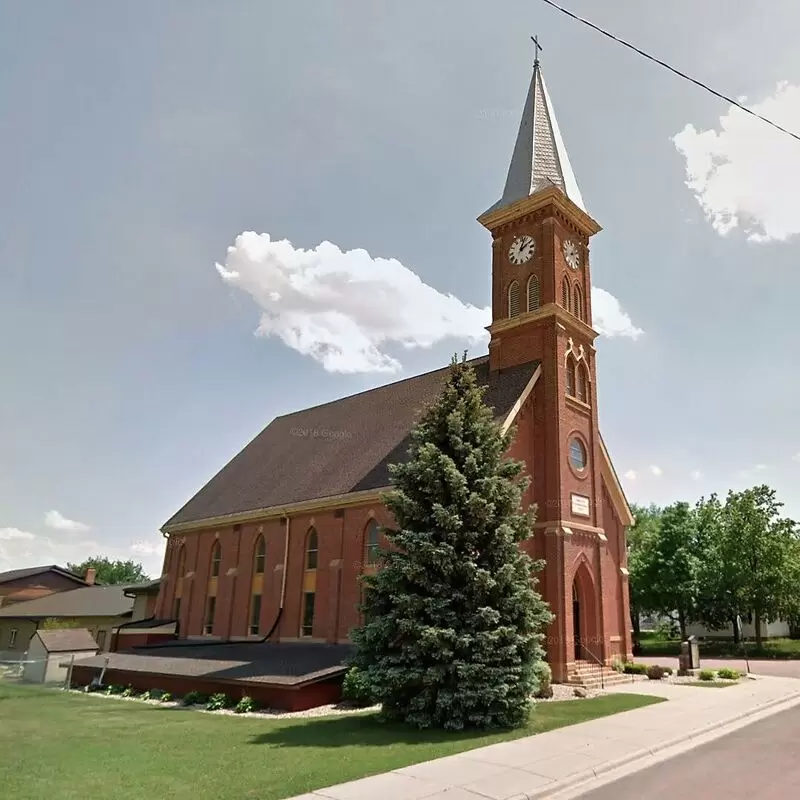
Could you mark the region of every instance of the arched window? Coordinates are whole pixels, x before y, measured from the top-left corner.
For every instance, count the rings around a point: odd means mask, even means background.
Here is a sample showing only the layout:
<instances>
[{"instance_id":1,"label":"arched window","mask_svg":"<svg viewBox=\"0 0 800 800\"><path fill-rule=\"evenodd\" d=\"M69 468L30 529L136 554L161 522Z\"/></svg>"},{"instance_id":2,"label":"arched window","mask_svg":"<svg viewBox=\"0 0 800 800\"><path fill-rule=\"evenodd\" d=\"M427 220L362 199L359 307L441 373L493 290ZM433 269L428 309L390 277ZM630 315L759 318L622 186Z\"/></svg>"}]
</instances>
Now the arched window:
<instances>
[{"instance_id":1,"label":"arched window","mask_svg":"<svg viewBox=\"0 0 800 800\"><path fill-rule=\"evenodd\" d=\"M561 299L563 308L568 311L570 310L570 297L571 293L570 284L568 278L564 277L562 281L562 295Z\"/></svg>"},{"instance_id":2,"label":"arched window","mask_svg":"<svg viewBox=\"0 0 800 800\"><path fill-rule=\"evenodd\" d=\"M529 312L537 310L540 306L540 286L538 277L534 275L531 275L527 284L527 311Z\"/></svg>"},{"instance_id":3,"label":"arched window","mask_svg":"<svg viewBox=\"0 0 800 800\"><path fill-rule=\"evenodd\" d=\"M508 289L508 316L511 318L518 316L520 312L520 289L518 280L513 280Z\"/></svg>"},{"instance_id":4,"label":"arched window","mask_svg":"<svg viewBox=\"0 0 800 800\"><path fill-rule=\"evenodd\" d=\"M186 556L186 549L184 544L180 544L177 554L175 578L176 580L174 598L173 616L175 620L180 620L181 602L183 586L183 581L186 570L185 566Z\"/></svg>"},{"instance_id":5,"label":"arched window","mask_svg":"<svg viewBox=\"0 0 800 800\"><path fill-rule=\"evenodd\" d=\"M374 566L377 562L380 551L379 540L379 526L373 518L368 524L365 535L365 562L366 566Z\"/></svg>"},{"instance_id":6,"label":"arched window","mask_svg":"<svg viewBox=\"0 0 800 800\"><path fill-rule=\"evenodd\" d=\"M583 319L583 304L582 293L579 285L576 283L573 294L573 314L580 319Z\"/></svg>"},{"instance_id":7,"label":"arched window","mask_svg":"<svg viewBox=\"0 0 800 800\"><path fill-rule=\"evenodd\" d=\"M576 388L576 366L573 358L569 357L567 362L566 371L566 393L570 396L575 396Z\"/></svg>"},{"instance_id":8,"label":"arched window","mask_svg":"<svg viewBox=\"0 0 800 800\"><path fill-rule=\"evenodd\" d=\"M305 570L316 570L318 561L318 538L316 530L312 527L307 534L306 543L305 566Z\"/></svg>"},{"instance_id":9,"label":"arched window","mask_svg":"<svg viewBox=\"0 0 800 800\"><path fill-rule=\"evenodd\" d=\"M580 364L577 371L577 399L585 403L589 403L588 380L588 376L587 369L585 364Z\"/></svg>"},{"instance_id":10,"label":"arched window","mask_svg":"<svg viewBox=\"0 0 800 800\"><path fill-rule=\"evenodd\" d=\"M177 562L176 579L181 580L184 576L185 572L186 550L185 545L181 544L179 547L177 557Z\"/></svg>"},{"instance_id":11,"label":"arched window","mask_svg":"<svg viewBox=\"0 0 800 800\"><path fill-rule=\"evenodd\" d=\"M311 527L308 532L306 538L302 601L301 606L301 621L300 636L305 637L311 637L313 633L315 607L316 575L318 560L318 536L315 528Z\"/></svg>"},{"instance_id":12,"label":"arched window","mask_svg":"<svg viewBox=\"0 0 800 800\"><path fill-rule=\"evenodd\" d=\"M216 541L212 548L211 563L211 578L218 577L220 572L221 558L221 546L219 541Z\"/></svg>"},{"instance_id":13,"label":"arched window","mask_svg":"<svg viewBox=\"0 0 800 800\"><path fill-rule=\"evenodd\" d=\"M265 572L265 563L266 553L265 540L263 535L259 535L256 541L254 552L254 574L261 575Z\"/></svg>"}]
</instances>

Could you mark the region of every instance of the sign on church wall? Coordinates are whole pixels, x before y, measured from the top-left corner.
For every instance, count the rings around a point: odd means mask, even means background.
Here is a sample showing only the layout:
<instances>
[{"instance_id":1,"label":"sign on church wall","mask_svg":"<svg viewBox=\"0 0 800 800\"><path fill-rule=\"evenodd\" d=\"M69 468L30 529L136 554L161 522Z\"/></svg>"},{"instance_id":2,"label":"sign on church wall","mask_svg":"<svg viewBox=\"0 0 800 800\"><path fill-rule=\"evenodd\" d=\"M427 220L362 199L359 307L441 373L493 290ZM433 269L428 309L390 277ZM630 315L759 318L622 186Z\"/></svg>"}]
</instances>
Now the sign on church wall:
<instances>
[{"instance_id":1,"label":"sign on church wall","mask_svg":"<svg viewBox=\"0 0 800 800\"><path fill-rule=\"evenodd\" d=\"M590 499L585 496L575 494L571 494L571 510L574 515L589 517L590 515Z\"/></svg>"}]
</instances>

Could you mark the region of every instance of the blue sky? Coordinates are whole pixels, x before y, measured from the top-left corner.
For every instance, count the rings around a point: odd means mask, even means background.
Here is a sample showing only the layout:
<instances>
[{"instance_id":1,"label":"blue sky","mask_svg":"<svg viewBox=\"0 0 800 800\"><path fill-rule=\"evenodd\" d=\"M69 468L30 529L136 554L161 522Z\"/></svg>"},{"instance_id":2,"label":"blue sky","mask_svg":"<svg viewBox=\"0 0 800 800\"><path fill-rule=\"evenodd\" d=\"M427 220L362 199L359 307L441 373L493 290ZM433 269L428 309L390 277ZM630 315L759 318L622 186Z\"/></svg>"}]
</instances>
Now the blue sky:
<instances>
[{"instance_id":1,"label":"blue sky","mask_svg":"<svg viewBox=\"0 0 800 800\"><path fill-rule=\"evenodd\" d=\"M800 203L791 176L800 173L800 145L533 0L384 4L347 0L334 4L225 2L0 2L0 185L0 367L0 568L80 559L94 553L141 558L154 575L161 569L161 524L275 415L440 366L465 346L478 355L486 344L473 338L489 299L489 236L474 219L498 198L530 76L533 33L539 34L547 83L586 206L605 229L593 240L592 279L608 293L599 356L600 417L605 437L631 500L663 503L766 481L777 488L789 514L800 515L796 358ZM800 132L800 70L795 41L800 12L790 0L773 1L768 15L756 2L656 2L570 0L568 6ZM291 302L277 304L270 293L294 281ZM366 302L341 289L355 279ZM270 237L237 241L247 230Z\"/></svg>"}]
</instances>

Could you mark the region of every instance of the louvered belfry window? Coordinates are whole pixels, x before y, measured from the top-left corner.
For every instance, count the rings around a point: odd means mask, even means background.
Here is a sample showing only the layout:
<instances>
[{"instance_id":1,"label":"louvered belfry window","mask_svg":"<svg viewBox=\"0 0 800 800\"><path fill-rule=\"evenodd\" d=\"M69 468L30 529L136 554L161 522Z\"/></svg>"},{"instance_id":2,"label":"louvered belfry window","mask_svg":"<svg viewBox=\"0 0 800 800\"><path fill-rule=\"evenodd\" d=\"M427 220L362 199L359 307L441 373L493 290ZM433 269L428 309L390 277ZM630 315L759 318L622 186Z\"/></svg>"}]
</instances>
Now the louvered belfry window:
<instances>
[{"instance_id":1,"label":"louvered belfry window","mask_svg":"<svg viewBox=\"0 0 800 800\"><path fill-rule=\"evenodd\" d=\"M527 311L529 312L537 310L540 306L540 286L538 277L534 275L531 275L528 281L527 288Z\"/></svg>"},{"instance_id":2,"label":"louvered belfry window","mask_svg":"<svg viewBox=\"0 0 800 800\"><path fill-rule=\"evenodd\" d=\"M520 289L518 281L514 280L509 287L508 292L508 314L509 318L517 317L520 313Z\"/></svg>"}]
</instances>

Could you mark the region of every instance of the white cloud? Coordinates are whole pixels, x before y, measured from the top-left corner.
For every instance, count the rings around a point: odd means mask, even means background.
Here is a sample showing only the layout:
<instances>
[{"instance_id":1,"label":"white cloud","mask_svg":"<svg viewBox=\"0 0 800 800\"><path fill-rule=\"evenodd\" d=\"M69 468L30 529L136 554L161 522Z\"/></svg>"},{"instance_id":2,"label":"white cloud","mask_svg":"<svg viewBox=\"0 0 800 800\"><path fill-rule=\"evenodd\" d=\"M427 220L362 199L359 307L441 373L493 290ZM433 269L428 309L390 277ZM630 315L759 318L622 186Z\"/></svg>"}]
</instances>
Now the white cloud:
<instances>
[{"instance_id":1,"label":"white cloud","mask_svg":"<svg viewBox=\"0 0 800 800\"><path fill-rule=\"evenodd\" d=\"M74 533L86 532L90 530L89 526L84 523L66 518L58 510L50 510L45 515L44 521L46 526L56 530Z\"/></svg>"},{"instance_id":2,"label":"white cloud","mask_svg":"<svg viewBox=\"0 0 800 800\"><path fill-rule=\"evenodd\" d=\"M22 530L14 527L4 527L0 529L0 541L23 540L30 540L35 538L34 534Z\"/></svg>"},{"instance_id":3,"label":"white cloud","mask_svg":"<svg viewBox=\"0 0 800 800\"><path fill-rule=\"evenodd\" d=\"M638 475L636 471L632 469L624 473L624 477L628 480L630 481L634 481L637 479Z\"/></svg>"},{"instance_id":4,"label":"white cloud","mask_svg":"<svg viewBox=\"0 0 800 800\"><path fill-rule=\"evenodd\" d=\"M592 319L594 328L602 335L609 337L625 337L636 340L644 331L634 325L630 317L622 308L617 298L608 292L598 287L592 287Z\"/></svg>"},{"instance_id":5,"label":"white cloud","mask_svg":"<svg viewBox=\"0 0 800 800\"><path fill-rule=\"evenodd\" d=\"M792 460L798 462L800 462L800 452L799 452L792 456Z\"/></svg>"},{"instance_id":6,"label":"white cloud","mask_svg":"<svg viewBox=\"0 0 800 800\"><path fill-rule=\"evenodd\" d=\"M130 549L133 554L140 556L152 556L158 554L163 554L164 548L164 543L162 539L161 541L138 541L133 544Z\"/></svg>"},{"instance_id":7,"label":"white cloud","mask_svg":"<svg viewBox=\"0 0 800 800\"><path fill-rule=\"evenodd\" d=\"M473 344L487 343L486 327L491 320L491 310L467 304L424 283L416 274L395 259L374 258L363 248L344 252L327 240L311 250L296 249L288 240L272 241L269 235L244 232L229 247L224 265L215 264L220 275L227 284L250 294L262 309L257 335L277 337L289 347L318 361L330 373L397 372L403 365L387 351L387 347L426 348L449 338ZM596 327L603 335L637 337L640 333L612 295L595 288L592 297Z\"/></svg>"},{"instance_id":8,"label":"white cloud","mask_svg":"<svg viewBox=\"0 0 800 800\"><path fill-rule=\"evenodd\" d=\"M757 464L755 468L755 469L759 471L765 470L769 467L768 466L764 464Z\"/></svg>"},{"instance_id":9,"label":"white cloud","mask_svg":"<svg viewBox=\"0 0 800 800\"><path fill-rule=\"evenodd\" d=\"M654 476L658 477L663 475L663 471L659 466L653 465L651 466L650 467L650 471Z\"/></svg>"},{"instance_id":10,"label":"white cloud","mask_svg":"<svg viewBox=\"0 0 800 800\"><path fill-rule=\"evenodd\" d=\"M690 473L690 478L693 480L699 480L703 478L704 477L702 472L698 470L695 470Z\"/></svg>"},{"instance_id":11,"label":"white cloud","mask_svg":"<svg viewBox=\"0 0 800 800\"><path fill-rule=\"evenodd\" d=\"M793 176L800 174L800 143L732 105L725 115L720 118L719 129L700 131L690 124L672 138L673 144L686 160L686 184L691 189L715 231L723 236L739 227L755 242L784 241L800 232L800 196ZM791 131L800 132L800 87L782 81L777 86L775 92L749 108Z\"/></svg>"}]
</instances>

